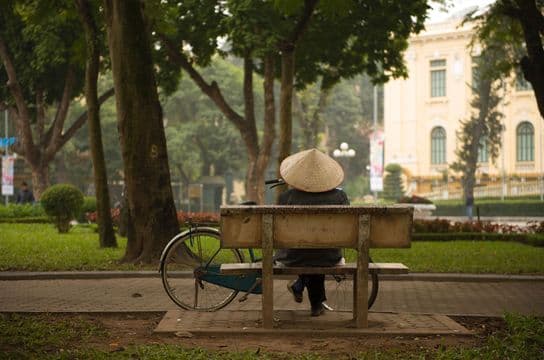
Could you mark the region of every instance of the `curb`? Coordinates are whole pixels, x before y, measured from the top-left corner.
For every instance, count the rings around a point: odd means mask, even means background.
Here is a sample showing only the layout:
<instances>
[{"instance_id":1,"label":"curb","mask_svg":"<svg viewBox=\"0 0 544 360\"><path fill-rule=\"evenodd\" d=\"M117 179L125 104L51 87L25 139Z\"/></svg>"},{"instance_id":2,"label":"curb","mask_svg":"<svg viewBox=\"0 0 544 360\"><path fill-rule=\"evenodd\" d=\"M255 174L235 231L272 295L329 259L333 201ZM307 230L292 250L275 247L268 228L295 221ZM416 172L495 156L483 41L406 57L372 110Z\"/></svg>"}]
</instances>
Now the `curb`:
<instances>
[{"instance_id":1,"label":"curb","mask_svg":"<svg viewBox=\"0 0 544 360\"><path fill-rule=\"evenodd\" d=\"M158 271L72 271L30 272L5 271L0 273L0 281L17 280L78 280L140 278L155 278L160 279L160 275ZM408 273L410 274L391 275L380 275L379 279L383 281L419 281L442 282L533 282L544 281L544 275L511 275L489 274L472 274L450 273ZM183 277L192 277L191 272L187 272Z\"/></svg>"}]
</instances>

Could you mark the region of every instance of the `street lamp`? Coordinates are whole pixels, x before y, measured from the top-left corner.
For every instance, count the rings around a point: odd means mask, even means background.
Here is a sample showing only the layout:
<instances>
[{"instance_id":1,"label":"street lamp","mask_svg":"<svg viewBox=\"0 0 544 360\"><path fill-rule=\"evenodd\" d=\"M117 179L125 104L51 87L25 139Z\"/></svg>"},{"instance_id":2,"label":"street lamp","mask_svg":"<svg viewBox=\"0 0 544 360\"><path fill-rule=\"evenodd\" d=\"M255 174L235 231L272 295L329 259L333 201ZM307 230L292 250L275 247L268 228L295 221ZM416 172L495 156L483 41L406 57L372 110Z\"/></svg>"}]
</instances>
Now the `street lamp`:
<instances>
[{"instance_id":1,"label":"street lamp","mask_svg":"<svg viewBox=\"0 0 544 360\"><path fill-rule=\"evenodd\" d=\"M345 157L349 158L354 157L356 153L354 149L350 149L348 144L346 142L342 142L339 149L335 149L333 152L333 156L336 158L340 158Z\"/></svg>"},{"instance_id":2,"label":"street lamp","mask_svg":"<svg viewBox=\"0 0 544 360\"><path fill-rule=\"evenodd\" d=\"M354 149L350 149L348 144L346 142L342 142L340 145L339 149L335 149L333 152L333 157L338 158L350 158L354 157L356 153ZM346 170L347 172L347 164L343 163L344 162L340 161L341 165L345 172Z\"/></svg>"}]
</instances>

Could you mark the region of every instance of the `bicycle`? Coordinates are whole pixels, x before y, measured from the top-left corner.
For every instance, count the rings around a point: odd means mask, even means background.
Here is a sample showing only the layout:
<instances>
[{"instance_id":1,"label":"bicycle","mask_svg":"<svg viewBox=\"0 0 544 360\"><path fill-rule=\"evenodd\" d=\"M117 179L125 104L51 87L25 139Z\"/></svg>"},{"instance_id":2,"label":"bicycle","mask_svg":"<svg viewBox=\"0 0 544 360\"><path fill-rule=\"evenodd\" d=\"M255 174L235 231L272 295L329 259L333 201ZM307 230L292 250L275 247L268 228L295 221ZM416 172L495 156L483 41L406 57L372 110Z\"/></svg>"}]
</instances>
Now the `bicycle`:
<instances>
[{"instance_id":1,"label":"bicycle","mask_svg":"<svg viewBox=\"0 0 544 360\"><path fill-rule=\"evenodd\" d=\"M221 249L221 233L217 228L195 223L189 223L189 229L177 235L171 239L162 252L159 269L164 289L172 301L183 309L202 311L216 311L226 306L234 300L240 291L245 293L238 301L245 301L250 294L262 294L260 282L260 273L256 272L250 275L225 275L220 273L220 264L231 263L243 263L245 255L249 256L249 262L254 263L261 261L257 256L254 249ZM332 275L334 289L328 288L326 292L332 295L324 306L329 310L345 310L352 298L346 295L350 286L347 275ZM368 309L374 304L378 293L379 282L377 273L373 272L369 274L369 288ZM281 184L281 180L269 180L264 183L273 186ZM187 279L192 279L194 286L190 289L186 288ZM245 202L246 206L252 202Z\"/></svg>"}]
</instances>

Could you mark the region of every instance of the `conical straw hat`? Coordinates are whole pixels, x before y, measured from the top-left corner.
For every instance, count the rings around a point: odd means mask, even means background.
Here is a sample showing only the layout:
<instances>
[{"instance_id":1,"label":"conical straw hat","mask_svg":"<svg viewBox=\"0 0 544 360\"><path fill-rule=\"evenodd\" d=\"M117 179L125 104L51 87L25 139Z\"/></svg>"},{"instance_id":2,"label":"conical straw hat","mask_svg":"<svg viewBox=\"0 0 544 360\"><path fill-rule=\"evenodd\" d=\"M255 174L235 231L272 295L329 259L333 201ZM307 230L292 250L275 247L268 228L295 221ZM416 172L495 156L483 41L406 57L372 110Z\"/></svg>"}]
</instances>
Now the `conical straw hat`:
<instances>
[{"instance_id":1,"label":"conical straw hat","mask_svg":"<svg viewBox=\"0 0 544 360\"><path fill-rule=\"evenodd\" d=\"M286 183L299 190L310 192L322 192L332 190L342 183L344 176L342 168L334 159L314 148L315 149L306 150L292 155L284 159L280 166L280 172L281 176Z\"/></svg>"}]
</instances>

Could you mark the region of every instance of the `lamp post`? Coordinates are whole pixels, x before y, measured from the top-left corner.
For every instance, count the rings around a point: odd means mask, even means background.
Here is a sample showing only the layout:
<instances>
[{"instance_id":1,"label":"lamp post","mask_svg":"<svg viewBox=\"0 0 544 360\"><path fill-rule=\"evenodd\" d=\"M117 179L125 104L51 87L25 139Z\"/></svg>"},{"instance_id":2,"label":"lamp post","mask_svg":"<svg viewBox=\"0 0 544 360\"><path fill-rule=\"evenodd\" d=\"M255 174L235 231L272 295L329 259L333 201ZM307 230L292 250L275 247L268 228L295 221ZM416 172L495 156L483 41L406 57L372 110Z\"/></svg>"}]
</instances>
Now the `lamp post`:
<instances>
[{"instance_id":1,"label":"lamp post","mask_svg":"<svg viewBox=\"0 0 544 360\"><path fill-rule=\"evenodd\" d=\"M346 142L342 142L340 145L339 149L335 149L333 152L333 157L338 158L350 158L354 157L356 153L354 149L350 149L349 146ZM346 164L341 162L342 166L346 172Z\"/></svg>"},{"instance_id":2,"label":"lamp post","mask_svg":"<svg viewBox=\"0 0 544 360\"><path fill-rule=\"evenodd\" d=\"M8 154L8 146L9 132L8 125L9 127L8 120L8 111L6 108L5 113L5 139L6 137L5 150L4 154L7 158ZM5 194L5 205L7 206L9 202L9 195ZM2 169L3 171L7 171L7 169Z\"/></svg>"}]
</instances>

